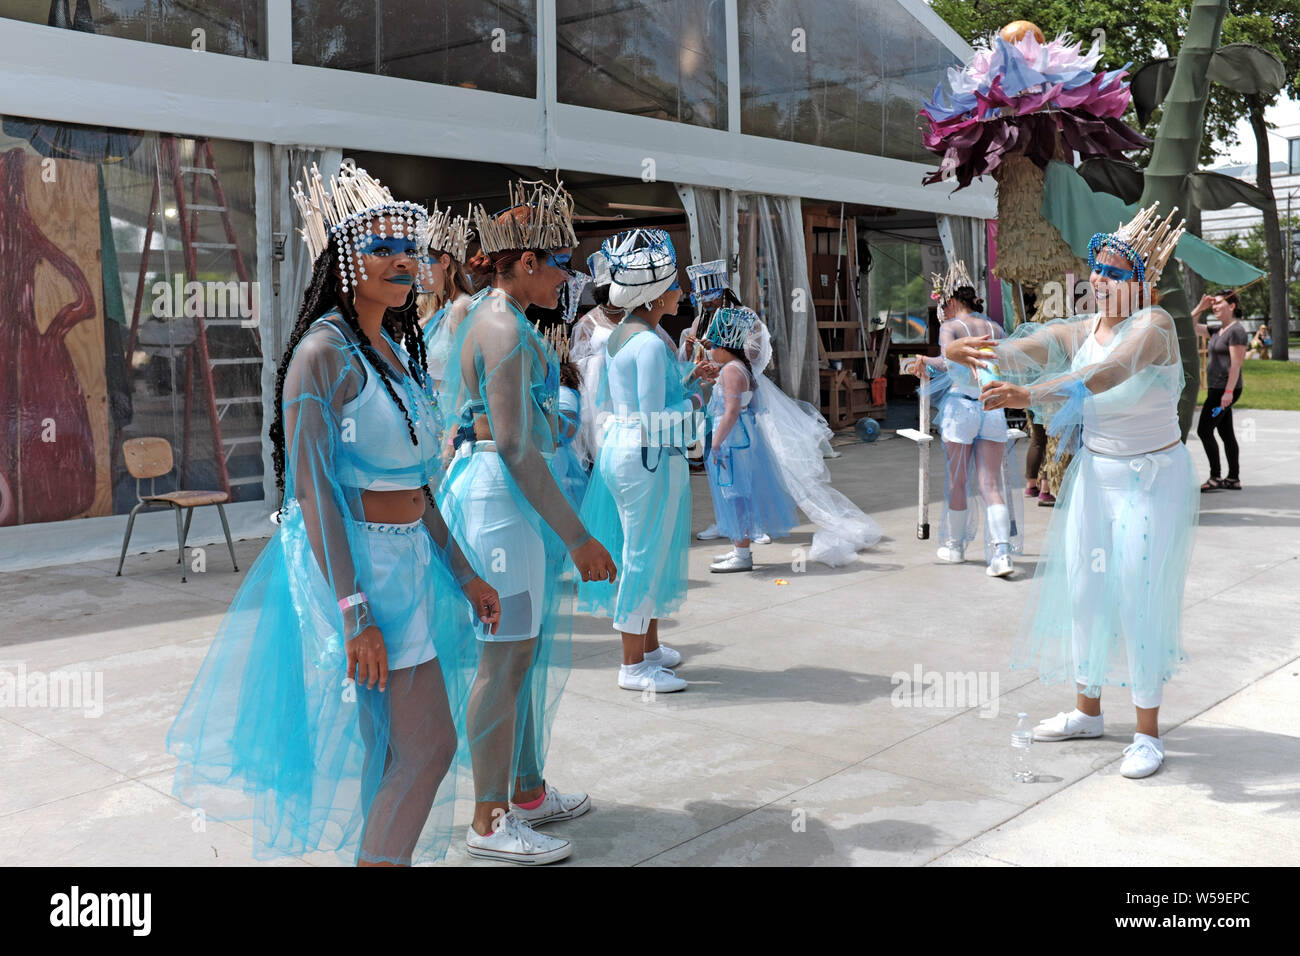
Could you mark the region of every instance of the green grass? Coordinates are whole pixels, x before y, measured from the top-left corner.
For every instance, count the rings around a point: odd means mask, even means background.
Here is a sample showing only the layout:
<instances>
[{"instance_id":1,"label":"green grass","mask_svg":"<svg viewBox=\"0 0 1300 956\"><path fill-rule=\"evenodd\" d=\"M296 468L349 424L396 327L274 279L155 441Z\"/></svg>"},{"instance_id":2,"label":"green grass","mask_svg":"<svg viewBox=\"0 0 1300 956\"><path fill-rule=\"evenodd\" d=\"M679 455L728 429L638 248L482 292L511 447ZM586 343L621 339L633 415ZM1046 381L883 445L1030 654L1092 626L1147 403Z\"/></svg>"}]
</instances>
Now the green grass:
<instances>
[{"instance_id":1,"label":"green grass","mask_svg":"<svg viewBox=\"0 0 1300 956\"><path fill-rule=\"evenodd\" d=\"M1300 410L1300 363L1248 359L1243 366L1244 387L1241 399L1234 407L1252 409ZM1203 389L1198 396L1198 406L1205 402L1206 393Z\"/></svg>"}]
</instances>

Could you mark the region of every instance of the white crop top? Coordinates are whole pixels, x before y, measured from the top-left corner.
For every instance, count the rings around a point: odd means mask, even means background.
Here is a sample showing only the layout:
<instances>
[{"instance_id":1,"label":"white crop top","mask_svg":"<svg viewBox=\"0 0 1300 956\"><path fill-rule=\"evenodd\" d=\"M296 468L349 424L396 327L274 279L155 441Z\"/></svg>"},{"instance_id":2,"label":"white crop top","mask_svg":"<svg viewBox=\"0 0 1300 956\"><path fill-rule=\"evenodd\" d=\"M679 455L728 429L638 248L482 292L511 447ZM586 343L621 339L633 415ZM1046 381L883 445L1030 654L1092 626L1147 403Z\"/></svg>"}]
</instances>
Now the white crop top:
<instances>
[{"instance_id":1,"label":"white crop top","mask_svg":"<svg viewBox=\"0 0 1300 956\"><path fill-rule=\"evenodd\" d=\"M1097 454L1119 457L1137 456L1163 448L1182 439L1177 414L1177 399L1182 379L1182 367L1176 362L1170 365L1149 365L1114 387L1090 396L1084 401L1082 443ZM1077 370L1103 360L1115 346L1120 336L1113 336L1105 346L1096 340L1096 323L1093 329L1073 357L1071 368Z\"/></svg>"},{"instance_id":2,"label":"white crop top","mask_svg":"<svg viewBox=\"0 0 1300 956\"><path fill-rule=\"evenodd\" d=\"M347 483L362 490L379 491L417 489L436 477L440 464L439 444L440 422L436 406L424 391L409 375L411 361L404 349L384 332L384 337L403 365L404 380L391 383L407 409L406 416L390 398L379 373L365 362L366 380L358 395L343 405L341 412L343 434L341 472L348 477ZM407 426L408 415L420 444L412 445Z\"/></svg>"}]
</instances>

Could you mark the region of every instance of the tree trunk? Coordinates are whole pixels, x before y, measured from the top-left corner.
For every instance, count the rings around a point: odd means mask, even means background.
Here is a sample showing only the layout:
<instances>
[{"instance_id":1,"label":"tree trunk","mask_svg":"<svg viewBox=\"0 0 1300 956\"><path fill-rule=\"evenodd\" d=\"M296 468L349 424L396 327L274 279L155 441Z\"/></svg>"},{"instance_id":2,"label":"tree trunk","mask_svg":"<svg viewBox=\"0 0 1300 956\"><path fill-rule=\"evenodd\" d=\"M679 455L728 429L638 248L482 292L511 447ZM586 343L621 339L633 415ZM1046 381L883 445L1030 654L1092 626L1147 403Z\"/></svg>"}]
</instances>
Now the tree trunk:
<instances>
[{"instance_id":1,"label":"tree trunk","mask_svg":"<svg viewBox=\"0 0 1300 956\"><path fill-rule=\"evenodd\" d=\"M1206 290L1206 284L1203 278L1193 270L1189 269L1183 274L1184 286L1190 304L1199 302ZM1201 209L1192 206L1186 210L1186 231L1194 235L1203 238Z\"/></svg>"},{"instance_id":2,"label":"tree trunk","mask_svg":"<svg viewBox=\"0 0 1300 956\"><path fill-rule=\"evenodd\" d=\"M1219 43L1223 20L1227 11L1227 0L1193 0L1184 41L1177 58L1174 75L1144 176L1144 186L1139 208L1159 200L1162 217L1175 207L1186 210L1186 177L1197 169L1210 81L1208 75L1211 58ZM1169 312L1176 326L1186 383L1178 405L1180 429L1185 440L1190 429L1199 383L1199 361L1194 328L1177 261L1171 257L1159 281L1158 288L1162 295L1161 306Z\"/></svg>"},{"instance_id":3,"label":"tree trunk","mask_svg":"<svg viewBox=\"0 0 1300 956\"><path fill-rule=\"evenodd\" d=\"M1284 257L1279 217L1271 180L1271 162L1262 97L1251 95L1249 117L1257 146L1257 170L1256 185L1269 201L1262 211L1269 277L1269 321L1273 338L1273 357L1285 360L1287 356L1288 336L1287 284L1288 272Z\"/></svg>"}]
</instances>

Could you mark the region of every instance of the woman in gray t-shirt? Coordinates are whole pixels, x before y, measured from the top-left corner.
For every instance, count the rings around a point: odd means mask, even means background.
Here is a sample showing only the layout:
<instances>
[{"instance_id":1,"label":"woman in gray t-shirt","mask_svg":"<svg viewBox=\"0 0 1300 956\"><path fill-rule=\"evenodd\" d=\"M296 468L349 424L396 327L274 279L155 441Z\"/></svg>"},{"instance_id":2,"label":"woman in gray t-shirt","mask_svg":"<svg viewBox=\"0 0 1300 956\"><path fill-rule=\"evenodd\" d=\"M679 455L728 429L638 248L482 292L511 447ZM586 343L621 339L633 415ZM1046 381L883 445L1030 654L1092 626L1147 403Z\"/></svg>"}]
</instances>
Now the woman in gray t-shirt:
<instances>
[{"instance_id":1,"label":"woman in gray t-shirt","mask_svg":"<svg viewBox=\"0 0 1300 956\"><path fill-rule=\"evenodd\" d=\"M1194 320L1207 311L1212 311L1221 323L1219 330L1209 338L1206 373L1207 397L1199 418L1197 431L1210 465L1210 478L1200 487L1202 492L1220 489L1240 490L1239 469L1239 451L1233 428L1231 408L1240 397L1242 390L1241 371L1250 337L1239 321L1243 313L1235 292L1225 290L1213 296L1204 295L1192 313ZM1216 430L1222 440L1227 461L1227 476L1221 479L1219 450L1215 435ZM1197 321L1197 334L1208 334L1208 328Z\"/></svg>"}]
</instances>

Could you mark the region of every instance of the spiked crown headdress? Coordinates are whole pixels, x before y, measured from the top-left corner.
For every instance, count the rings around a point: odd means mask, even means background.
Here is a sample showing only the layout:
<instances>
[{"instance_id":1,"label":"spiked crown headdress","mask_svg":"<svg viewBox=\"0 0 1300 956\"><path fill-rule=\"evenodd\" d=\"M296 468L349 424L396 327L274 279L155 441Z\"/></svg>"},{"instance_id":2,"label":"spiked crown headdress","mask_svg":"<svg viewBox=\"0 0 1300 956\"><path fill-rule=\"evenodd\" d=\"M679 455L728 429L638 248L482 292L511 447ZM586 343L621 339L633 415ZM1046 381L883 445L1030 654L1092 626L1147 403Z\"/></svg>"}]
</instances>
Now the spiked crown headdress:
<instances>
[{"instance_id":1,"label":"spiked crown headdress","mask_svg":"<svg viewBox=\"0 0 1300 956\"><path fill-rule=\"evenodd\" d=\"M327 187L318 166L314 162L310 170L303 169L306 185L301 180L295 183L293 196L302 221L300 231L313 261L327 248L330 238L337 235L344 252L341 281L345 292L367 276L360 248L366 236L368 223L377 219L380 235L392 235L394 239L411 238L421 250L426 247L429 225L428 211L420 204L395 200L391 191L348 158L342 162L338 174L331 176ZM428 256L418 256L416 283L426 286L431 280Z\"/></svg>"},{"instance_id":2,"label":"spiked crown headdress","mask_svg":"<svg viewBox=\"0 0 1300 956\"><path fill-rule=\"evenodd\" d=\"M518 250L551 250L576 246L578 242L573 225L574 200L560 182L553 186L544 182L522 180L508 184L510 205L500 213L490 216L481 204L473 208L472 215L482 251L487 254ZM518 214L518 210L526 210L525 214Z\"/></svg>"},{"instance_id":3,"label":"spiked crown headdress","mask_svg":"<svg viewBox=\"0 0 1300 956\"><path fill-rule=\"evenodd\" d=\"M1174 207L1164 220L1158 219L1158 201L1146 208L1139 210L1128 223L1121 223L1114 233L1097 233L1089 241L1089 269L1095 269L1097 256L1100 252L1109 251L1119 254L1133 263L1134 279L1141 282L1156 283L1185 230L1185 224L1181 219L1175 224L1178 208Z\"/></svg>"},{"instance_id":4,"label":"spiked crown headdress","mask_svg":"<svg viewBox=\"0 0 1300 956\"><path fill-rule=\"evenodd\" d=\"M431 253L447 253L458 263L465 263L469 244L473 232L468 217L463 215L453 215L450 207L440 210L435 202L434 208L429 217L429 249Z\"/></svg>"},{"instance_id":5,"label":"spiked crown headdress","mask_svg":"<svg viewBox=\"0 0 1300 956\"><path fill-rule=\"evenodd\" d=\"M955 291L962 286L975 286L963 261L959 260L950 266L944 274L931 273L932 287L931 298L941 303L945 302L952 297Z\"/></svg>"}]
</instances>

